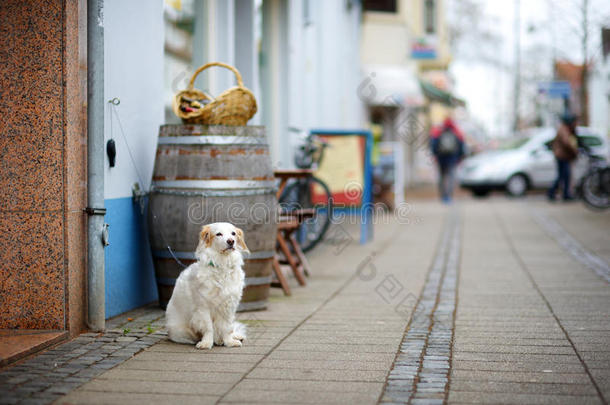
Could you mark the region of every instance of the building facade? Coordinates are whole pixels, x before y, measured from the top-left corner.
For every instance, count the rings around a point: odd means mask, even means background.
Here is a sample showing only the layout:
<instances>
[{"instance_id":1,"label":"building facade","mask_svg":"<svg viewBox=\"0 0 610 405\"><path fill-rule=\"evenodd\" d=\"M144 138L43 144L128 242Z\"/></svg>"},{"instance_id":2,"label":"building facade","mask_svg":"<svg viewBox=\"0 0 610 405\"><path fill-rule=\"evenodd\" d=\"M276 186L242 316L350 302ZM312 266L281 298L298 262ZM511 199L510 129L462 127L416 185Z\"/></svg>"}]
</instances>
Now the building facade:
<instances>
[{"instance_id":1,"label":"building facade","mask_svg":"<svg viewBox=\"0 0 610 405\"><path fill-rule=\"evenodd\" d=\"M361 126L363 109L357 95L359 80L361 10L359 1L257 0L105 0L98 11L97 27L103 27L103 50L104 150L97 151L95 158L104 158L104 221L108 225L104 261L104 315L105 319L157 300L157 294L146 226L146 202L154 163L159 125L178 121L169 108L172 95L184 88L195 68L213 60L235 65L258 100L259 111L250 124L266 125L276 167L292 167L292 140L287 127L348 129ZM9 40L2 41L2 124L0 178L3 183L0 208L3 270L0 274L0 328L49 330L57 337L74 336L87 328L87 160L87 1L50 0L46 1L5 1L0 4L0 20ZM196 86L216 95L235 84L231 73L214 68L197 79ZM106 150L108 142L113 143L117 154L113 160ZM102 213L101 206L88 212Z\"/></svg>"},{"instance_id":2,"label":"building facade","mask_svg":"<svg viewBox=\"0 0 610 405\"><path fill-rule=\"evenodd\" d=\"M602 56L593 64L588 85L590 102L589 103L589 112L590 126L599 131L606 137L610 137L610 28L604 28L601 30L602 42Z\"/></svg>"},{"instance_id":3,"label":"building facade","mask_svg":"<svg viewBox=\"0 0 610 405\"><path fill-rule=\"evenodd\" d=\"M456 99L451 96L452 81L447 72L450 61L449 35L445 17L445 2L441 0L370 0L363 2L364 12L361 49L363 70L363 76L360 94L365 104L370 122L382 126L383 141L401 142L404 151L405 187L434 181L434 173L428 147L428 135L430 127L437 124L454 109Z\"/></svg>"}]
</instances>

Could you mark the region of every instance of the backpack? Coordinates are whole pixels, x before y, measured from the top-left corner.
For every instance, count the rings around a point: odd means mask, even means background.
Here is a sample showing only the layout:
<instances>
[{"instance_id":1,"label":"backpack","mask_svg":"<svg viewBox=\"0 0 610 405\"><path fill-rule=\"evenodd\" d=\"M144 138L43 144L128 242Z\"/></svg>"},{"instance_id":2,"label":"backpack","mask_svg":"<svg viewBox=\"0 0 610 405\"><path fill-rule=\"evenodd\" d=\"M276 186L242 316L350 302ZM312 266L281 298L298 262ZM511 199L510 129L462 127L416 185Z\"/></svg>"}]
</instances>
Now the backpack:
<instances>
[{"instance_id":1,"label":"backpack","mask_svg":"<svg viewBox=\"0 0 610 405\"><path fill-rule=\"evenodd\" d=\"M455 155L459 152L459 141L456 135L453 131L449 129L445 129L440 135L438 141L438 154L442 156L446 156Z\"/></svg>"}]
</instances>

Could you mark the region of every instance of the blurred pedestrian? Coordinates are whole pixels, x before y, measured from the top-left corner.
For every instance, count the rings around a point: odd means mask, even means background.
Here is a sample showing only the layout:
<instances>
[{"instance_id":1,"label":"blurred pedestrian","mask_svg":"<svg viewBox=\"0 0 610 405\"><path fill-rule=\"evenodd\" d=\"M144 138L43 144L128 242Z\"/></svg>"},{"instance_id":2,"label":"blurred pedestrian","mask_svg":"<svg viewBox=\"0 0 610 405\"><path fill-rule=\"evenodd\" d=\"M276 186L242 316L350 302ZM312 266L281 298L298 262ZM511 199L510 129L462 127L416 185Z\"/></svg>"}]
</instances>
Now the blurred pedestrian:
<instances>
[{"instance_id":1,"label":"blurred pedestrian","mask_svg":"<svg viewBox=\"0 0 610 405\"><path fill-rule=\"evenodd\" d=\"M436 127L431 130L431 136L430 145L433 153L436 159L439 170L439 190L443 203L450 203L452 198L454 186L455 168L464 154L464 135L458 127L451 117L447 117L441 126Z\"/></svg>"},{"instance_id":2,"label":"blurred pedestrian","mask_svg":"<svg viewBox=\"0 0 610 405\"><path fill-rule=\"evenodd\" d=\"M555 201L556 197L556 193L560 185L562 186L563 196L564 201L569 201L573 199L570 192L571 170L571 163L577 158L578 152L578 140L576 134L576 127L577 117L571 114L567 113L561 116L561 122L556 135L552 143L552 148L557 164L557 176L553 185L548 191L548 200Z\"/></svg>"}]
</instances>

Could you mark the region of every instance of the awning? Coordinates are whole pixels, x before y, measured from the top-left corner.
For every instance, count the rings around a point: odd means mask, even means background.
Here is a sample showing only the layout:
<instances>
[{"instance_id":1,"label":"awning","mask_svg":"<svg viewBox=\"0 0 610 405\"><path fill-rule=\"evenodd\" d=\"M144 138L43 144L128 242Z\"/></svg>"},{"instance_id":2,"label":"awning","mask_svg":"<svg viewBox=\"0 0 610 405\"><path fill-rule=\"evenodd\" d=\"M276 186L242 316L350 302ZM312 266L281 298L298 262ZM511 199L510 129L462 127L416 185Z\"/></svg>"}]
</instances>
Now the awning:
<instances>
[{"instance_id":1,"label":"awning","mask_svg":"<svg viewBox=\"0 0 610 405\"><path fill-rule=\"evenodd\" d=\"M363 68L364 75L358 90L358 96L367 104L371 106L396 106L417 107L423 105L425 100L415 72L410 68L401 66L381 65L368 65Z\"/></svg>"},{"instance_id":2,"label":"awning","mask_svg":"<svg viewBox=\"0 0 610 405\"><path fill-rule=\"evenodd\" d=\"M464 107L466 105L465 101L461 99L454 96L450 93L440 89L430 83L424 81L420 81L421 88L423 91L426 97L432 100L437 101L449 106L460 106Z\"/></svg>"}]
</instances>

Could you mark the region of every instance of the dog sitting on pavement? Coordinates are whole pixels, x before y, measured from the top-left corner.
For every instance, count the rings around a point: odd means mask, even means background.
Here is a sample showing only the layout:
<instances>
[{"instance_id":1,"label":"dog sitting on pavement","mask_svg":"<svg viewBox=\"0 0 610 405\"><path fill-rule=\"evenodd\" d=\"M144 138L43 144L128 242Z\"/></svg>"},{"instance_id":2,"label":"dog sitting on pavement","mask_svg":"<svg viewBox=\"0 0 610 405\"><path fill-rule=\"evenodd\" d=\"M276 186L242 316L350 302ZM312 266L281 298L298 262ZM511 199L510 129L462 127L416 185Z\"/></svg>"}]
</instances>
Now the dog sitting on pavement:
<instances>
[{"instance_id":1,"label":"dog sitting on pavement","mask_svg":"<svg viewBox=\"0 0 610 405\"><path fill-rule=\"evenodd\" d=\"M166 324L170 340L178 343L195 344L197 349L211 349L214 344L230 347L241 346L245 336L245 325L235 321L235 313L242 296L244 284L243 260L242 253L249 252L244 240L243 231L229 223L212 223L202 228L196 254L198 261L182 271L177 280L166 311Z\"/></svg>"}]
</instances>

